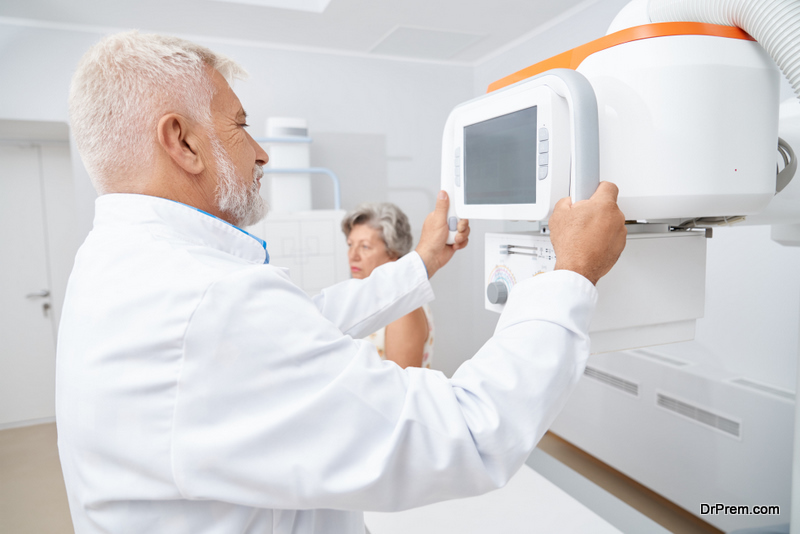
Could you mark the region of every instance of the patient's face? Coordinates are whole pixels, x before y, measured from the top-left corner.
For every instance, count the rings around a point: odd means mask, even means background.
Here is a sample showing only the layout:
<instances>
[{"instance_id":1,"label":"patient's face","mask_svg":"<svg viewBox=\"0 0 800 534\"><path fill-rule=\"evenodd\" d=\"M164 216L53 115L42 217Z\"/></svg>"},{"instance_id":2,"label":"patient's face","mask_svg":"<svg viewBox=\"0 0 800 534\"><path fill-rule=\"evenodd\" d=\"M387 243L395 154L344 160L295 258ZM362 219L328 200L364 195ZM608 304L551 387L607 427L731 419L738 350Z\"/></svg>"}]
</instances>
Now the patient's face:
<instances>
[{"instance_id":1,"label":"patient's face","mask_svg":"<svg viewBox=\"0 0 800 534\"><path fill-rule=\"evenodd\" d=\"M354 225L347 239L349 260L352 278L363 279L370 275L375 268L394 259L389 253L379 231L364 224Z\"/></svg>"}]
</instances>

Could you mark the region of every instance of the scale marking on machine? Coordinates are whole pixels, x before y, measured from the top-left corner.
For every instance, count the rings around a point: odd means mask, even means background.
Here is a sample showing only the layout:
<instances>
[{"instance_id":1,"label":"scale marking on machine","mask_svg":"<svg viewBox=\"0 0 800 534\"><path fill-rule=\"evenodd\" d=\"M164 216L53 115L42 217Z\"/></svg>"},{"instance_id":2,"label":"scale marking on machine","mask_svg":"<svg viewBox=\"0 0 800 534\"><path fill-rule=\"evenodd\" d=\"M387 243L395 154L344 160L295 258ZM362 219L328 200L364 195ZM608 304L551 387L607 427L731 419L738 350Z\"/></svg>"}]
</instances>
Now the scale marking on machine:
<instances>
[{"instance_id":1,"label":"scale marking on machine","mask_svg":"<svg viewBox=\"0 0 800 534\"><path fill-rule=\"evenodd\" d=\"M485 276L486 282L485 304L486 309L501 312L511 290L518 282L545 272L553 271L556 259L549 236L496 234L486 234Z\"/></svg>"}]
</instances>

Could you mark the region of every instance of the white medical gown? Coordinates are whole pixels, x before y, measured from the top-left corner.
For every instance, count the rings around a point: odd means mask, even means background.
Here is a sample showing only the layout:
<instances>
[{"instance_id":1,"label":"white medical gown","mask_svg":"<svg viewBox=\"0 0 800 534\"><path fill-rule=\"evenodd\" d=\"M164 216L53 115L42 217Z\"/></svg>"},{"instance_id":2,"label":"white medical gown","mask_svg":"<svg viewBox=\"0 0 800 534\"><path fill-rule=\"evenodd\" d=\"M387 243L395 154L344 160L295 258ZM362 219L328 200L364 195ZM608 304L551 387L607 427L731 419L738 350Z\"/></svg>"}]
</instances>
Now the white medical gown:
<instances>
[{"instance_id":1,"label":"white medical gown","mask_svg":"<svg viewBox=\"0 0 800 534\"><path fill-rule=\"evenodd\" d=\"M596 296L594 285L575 273L560 271L539 276L515 286L493 337L449 379L437 370L402 368L378 358L371 343L359 339L433 299L424 265L416 252L376 269L368 279L344 281L311 300L291 282L285 270L268 265L263 243L229 224L183 204L150 196L114 194L98 197L94 227L78 254L68 287L59 334L57 362L57 415L59 450L76 533L198 534L275 533L364 533L363 510L392 511L482 493L502 486L519 468L556 415L583 371L589 347L587 331Z\"/></svg>"}]
</instances>

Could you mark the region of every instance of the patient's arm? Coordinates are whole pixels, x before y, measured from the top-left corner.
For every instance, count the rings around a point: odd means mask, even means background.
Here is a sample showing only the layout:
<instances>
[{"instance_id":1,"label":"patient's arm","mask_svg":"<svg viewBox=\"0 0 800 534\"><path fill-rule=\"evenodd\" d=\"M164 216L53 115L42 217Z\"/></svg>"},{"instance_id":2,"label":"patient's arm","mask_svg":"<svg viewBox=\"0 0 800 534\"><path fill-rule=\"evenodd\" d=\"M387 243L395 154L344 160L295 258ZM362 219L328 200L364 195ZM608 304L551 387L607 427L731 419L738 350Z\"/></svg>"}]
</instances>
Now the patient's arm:
<instances>
[{"instance_id":1,"label":"patient's arm","mask_svg":"<svg viewBox=\"0 0 800 534\"><path fill-rule=\"evenodd\" d=\"M337 325L342 332L354 338L364 337L412 312L434 298L425 267L418 254L413 252L396 261L384 264L374 270L369 277L362 280L353 279L342 282L324 290L313 298L315 304L325 317Z\"/></svg>"},{"instance_id":2,"label":"patient's arm","mask_svg":"<svg viewBox=\"0 0 800 534\"><path fill-rule=\"evenodd\" d=\"M385 359L393 361L402 367L421 367L425 343L428 337L428 321L423 308L418 308L388 325L385 332Z\"/></svg>"}]
</instances>

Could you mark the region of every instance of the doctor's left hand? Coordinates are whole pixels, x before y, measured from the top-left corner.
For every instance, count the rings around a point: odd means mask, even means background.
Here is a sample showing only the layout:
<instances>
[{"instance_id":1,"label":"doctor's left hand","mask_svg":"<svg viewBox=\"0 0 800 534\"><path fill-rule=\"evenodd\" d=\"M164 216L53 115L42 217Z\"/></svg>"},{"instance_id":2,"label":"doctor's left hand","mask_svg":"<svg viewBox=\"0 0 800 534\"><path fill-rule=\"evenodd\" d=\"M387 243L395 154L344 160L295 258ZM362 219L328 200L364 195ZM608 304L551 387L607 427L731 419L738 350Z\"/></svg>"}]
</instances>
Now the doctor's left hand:
<instances>
[{"instance_id":1,"label":"doctor's left hand","mask_svg":"<svg viewBox=\"0 0 800 534\"><path fill-rule=\"evenodd\" d=\"M451 259L455 252L467 246L470 231L468 219L460 219L453 245L446 245L448 234L447 216L449 204L449 199L446 191L440 191L437 200L435 208L426 218L419 243L415 250L419 254L426 266L430 278Z\"/></svg>"}]
</instances>

